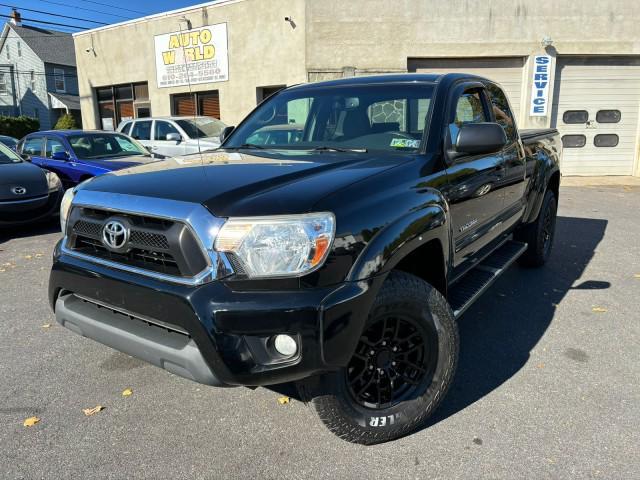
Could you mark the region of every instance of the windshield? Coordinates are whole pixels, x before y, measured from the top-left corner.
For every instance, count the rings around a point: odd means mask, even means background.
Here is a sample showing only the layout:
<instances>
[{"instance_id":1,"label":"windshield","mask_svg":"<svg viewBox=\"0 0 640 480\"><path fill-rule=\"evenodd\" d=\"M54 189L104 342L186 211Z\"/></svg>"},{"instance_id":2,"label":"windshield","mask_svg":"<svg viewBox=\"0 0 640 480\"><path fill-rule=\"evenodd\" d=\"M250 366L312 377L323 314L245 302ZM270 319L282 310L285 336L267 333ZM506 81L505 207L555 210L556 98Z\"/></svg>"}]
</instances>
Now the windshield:
<instances>
[{"instance_id":1,"label":"windshield","mask_svg":"<svg viewBox=\"0 0 640 480\"><path fill-rule=\"evenodd\" d=\"M190 138L219 137L226 125L221 121L214 118L198 118L194 119L186 119L176 120L176 122L185 132Z\"/></svg>"},{"instance_id":2,"label":"windshield","mask_svg":"<svg viewBox=\"0 0 640 480\"><path fill-rule=\"evenodd\" d=\"M20 163L22 161L21 157L8 147L2 143L0 143L0 164Z\"/></svg>"},{"instance_id":3,"label":"windshield","mask_svg":"<svg viewBox=\"0 0 640 480\"><path fill-rule=\"evenodd\" d=\"M432 84L391 84L371 85L320 87L316 89L293 89L276 94L261 105L240 125L225 144L224 148L240 148L261 147L283 149L313 149L341 151L369 151L374 150L412 152L419 150L425 128L433 90Z\"/></svg>"},{"instance_id":4,"label":"windshield","mask_svg":"<svg viewBox=\"0 0 640 480\"><path fill-rule=\"evenodd\" d=\"M140 144L134 140L121 134L99 133L87 133L89 134L72 135L67 138L77 158L82 159L96 159L107 160L127 156L149 155L149 152Z\"/></svg>"},{"instance_id":5,"label":"windshield","mask_svg":"<svg viewBox=\"0 0 640 480\"><path fill-rule=\"evenodd\" d=\"M15 148L18 142L15 138L10 137L6 136L1 136L0 139L0 143L12 148Z\"/></svg>"}]
</instances>

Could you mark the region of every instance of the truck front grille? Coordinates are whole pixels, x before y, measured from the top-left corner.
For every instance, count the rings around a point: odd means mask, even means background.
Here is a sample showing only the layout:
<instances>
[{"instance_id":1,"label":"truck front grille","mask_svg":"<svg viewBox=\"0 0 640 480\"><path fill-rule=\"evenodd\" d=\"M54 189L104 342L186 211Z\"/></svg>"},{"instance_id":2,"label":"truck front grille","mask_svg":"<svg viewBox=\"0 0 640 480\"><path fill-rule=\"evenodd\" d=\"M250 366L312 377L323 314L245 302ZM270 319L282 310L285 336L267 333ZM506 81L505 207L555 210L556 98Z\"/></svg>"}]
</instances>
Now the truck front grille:
<instances>
[{"instance_id":1,"label":"truck front grille","mask_svg":"<svg viewBox=\"0 0 640 480\"><path fill-rule=\"evenodd\" d=\"M78 253L128 266L172 276L186 278L193 277L205 269L208 264L206 256L190 229L181 222L82 207L72 209L69 219L69 229L67 233L67 248ZM104 225L112 219L117 219L126 225L129 231L129 239L124 251L114 251L106 246L102 236Z\"/></svg>"}]
</instances>

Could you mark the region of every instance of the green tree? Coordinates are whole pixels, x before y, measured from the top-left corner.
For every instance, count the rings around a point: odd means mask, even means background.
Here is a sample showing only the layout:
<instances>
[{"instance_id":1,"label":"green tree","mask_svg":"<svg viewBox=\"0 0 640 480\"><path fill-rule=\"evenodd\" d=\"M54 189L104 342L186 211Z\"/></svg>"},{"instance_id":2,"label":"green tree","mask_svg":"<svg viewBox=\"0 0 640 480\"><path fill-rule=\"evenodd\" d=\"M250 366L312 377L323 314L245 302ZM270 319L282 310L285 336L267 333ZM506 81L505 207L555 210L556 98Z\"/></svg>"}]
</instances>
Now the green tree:
<instances>
[{"instance_id":1,"label":"green tree","mask_svg":"<svg viewBox=\"0 0 640 480\"><path fill-rule=\"evenodd\" d=\"M59 130L73 129L77 128L76 120L73 115L69 113L65 113L59 117L54 128L54 129Z\"/></svg>"}]
</instances>

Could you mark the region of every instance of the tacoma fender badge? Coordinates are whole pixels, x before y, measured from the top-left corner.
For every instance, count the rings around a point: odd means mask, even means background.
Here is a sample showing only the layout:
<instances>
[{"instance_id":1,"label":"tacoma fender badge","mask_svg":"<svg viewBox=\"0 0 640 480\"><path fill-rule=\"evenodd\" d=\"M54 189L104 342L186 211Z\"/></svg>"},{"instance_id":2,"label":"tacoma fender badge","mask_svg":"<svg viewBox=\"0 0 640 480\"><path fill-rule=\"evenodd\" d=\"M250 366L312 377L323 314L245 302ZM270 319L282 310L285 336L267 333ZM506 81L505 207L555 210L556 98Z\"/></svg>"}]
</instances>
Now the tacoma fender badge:
<instances>
[{"instance_id":1,"label":"tacoma fender badge","mask_svg":"<svg viewBox=\"0 0 640 480\"><path fill-rule=\"evenodd\" d=\"M474 225L477 224L478 220L479 219L475 218L471 220L463 225L459 228L459 232L462 232L468 229Z\"/></svg>"}]
</instances>

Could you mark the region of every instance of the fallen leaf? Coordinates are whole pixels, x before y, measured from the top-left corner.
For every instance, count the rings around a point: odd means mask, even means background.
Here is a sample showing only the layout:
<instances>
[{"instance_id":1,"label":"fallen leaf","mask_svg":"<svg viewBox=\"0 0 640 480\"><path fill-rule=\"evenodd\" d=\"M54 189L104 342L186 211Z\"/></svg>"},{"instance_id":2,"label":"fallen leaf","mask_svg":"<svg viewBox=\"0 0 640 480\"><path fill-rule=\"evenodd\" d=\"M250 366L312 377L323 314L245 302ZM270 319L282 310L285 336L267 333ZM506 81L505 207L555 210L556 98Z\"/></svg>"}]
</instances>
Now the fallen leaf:
<instances>
[{"instance_id":1,"label":"fallen leaf","mask_svg":"<svg viewBox=\"0 0 640 480\"><path fill-rule=\"evenodd\" d=\"M7 269L1 268L0 267L0 272L5 272L6 270Z\"/></svg>"},{"instance_id":2,"label":"fallen leaf","mask_svg":"<svg viewBox=\"0 0 640 480\"><path fill-rule=\"evenodd\" d=\"M35 256L35 258L40 258L44 256L44 254L40 253L36 253Z\"/></svg>"},{"instance_id":3,"label":"fallen leaf","mask_svg":"<svg viewBox=\"0 0 640 480\"><path fill-rule=\"evenodd\" d=\"M634 278L639 279L640 279L640 274L634 274Z\"/></svg>"},{"instance_id":4,"label":"fallen leaf","mask_svg":"<svg viewBox=\"0 0 640 480\"><path fill-rule=\"evenodd\" d=\"M592 309L593 312L598 313L603 313L607 312L607 309L602 307L597 306L593 306Z\"/></svg>"},{"instance_id":5,"label":"fallen leaf","mask_svg":"<svg viewBox=\"0 0 640 480\"><path fill-rule=\"evenodd\" d=\"M544 368L545 364L544 366L544 363L541 363L537 365L537 368L541 369Z\"/></svg>"},{"instance_id":6,"label":"fallen leaf","mask_svg":"<svg viewBox=\"0 0 640 480\"><path fill-rule=\"evenodd\" d=\"M278 398L278 403L282 405L290 403L290 398L286 396L283 396Z\"/></svg>"},{"instance_id":7,"label":"fallen leaf","mask_svg":"<svg viewBox=\"0 0 640 480\"><path fill-rule=\"evenodd\" d=\"M97 405L96 407L85 409L82 410L85 415L85 416L89 416L94 415L94 414L99 412L105 408L106 407L100 406L102 405Z\"/></svg>"},{"instance_id":8,"label":"fallen leaf","mask_svg":"<svg viewBox=\"0 0 640 480\"><path fill-rule=\"evenodd\" d=\"M133 391L131 388L128 388L122 391L122 396L127 397L132 395Z\"/></svg>"},{"instance_id":9,"label":"fallen leaf","mask_svg":"<svg viewBox=\"0 0 640 480\"><path fill-rule=\"evenodd\" d=\"M41 420L38 417L34 416L32 417L30 417L24 420L23 425L23 426L28 427L29 427L33 426Z\"/></svg>"},{"instance_id":10,"label":"fallen leaf","mask_svg":"<svg viewBox=\"0 0 640 480\"><path fill-rule=\"evenodd\" d=\"M46 329L51 327L51 324L49 323L45 323L47 324L43 324L41 327L41 328L45 328Z\"/></svg>"},{"instance_id":11,"label":"fallen leaf","mask_svg":"<svg viewBox=\"0 0 640 480\"><path fill-rule=\"evenodd\" d=\"M31 255L25 255L24 258L28 260L32 259L34 257Z\"/></svg>"}]
</instances>

